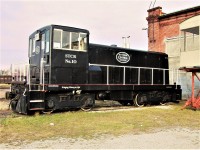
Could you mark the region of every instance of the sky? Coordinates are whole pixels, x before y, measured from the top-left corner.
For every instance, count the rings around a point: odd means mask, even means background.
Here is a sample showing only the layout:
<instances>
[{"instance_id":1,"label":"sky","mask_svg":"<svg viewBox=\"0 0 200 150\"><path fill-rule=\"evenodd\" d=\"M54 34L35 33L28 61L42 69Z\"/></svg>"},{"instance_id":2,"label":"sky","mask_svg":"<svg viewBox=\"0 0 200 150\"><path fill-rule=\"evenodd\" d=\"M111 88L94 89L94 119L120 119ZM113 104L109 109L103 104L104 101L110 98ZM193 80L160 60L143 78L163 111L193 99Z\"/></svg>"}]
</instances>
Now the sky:
<instances>
[{"instance_id":1,"label":"sky","mask_svg":"<svg viewBox=\"0 0 200 150\"><path fill-rule=\"evenodd\" d=\"M123 41L122 37L130 36L129 40L131 48L135 49L146 50L148 49L148 44L147 31L141 28L147 28L147 23L146 18L148 14L147 11L149 9L151 2L155 3L154 7L161 6L164 13L169 13L200 5L200 0L155 0L131 0L0 0L0 69L9 68L11 64L20 64L28 62L28 38L30 34L37 30L37 29L47 25L54 24L69 26L86 29L90 31L90 43L94 43L106 45L110 45L114 44L120 47L122 46Z\"/></svg>"}]
</instances>

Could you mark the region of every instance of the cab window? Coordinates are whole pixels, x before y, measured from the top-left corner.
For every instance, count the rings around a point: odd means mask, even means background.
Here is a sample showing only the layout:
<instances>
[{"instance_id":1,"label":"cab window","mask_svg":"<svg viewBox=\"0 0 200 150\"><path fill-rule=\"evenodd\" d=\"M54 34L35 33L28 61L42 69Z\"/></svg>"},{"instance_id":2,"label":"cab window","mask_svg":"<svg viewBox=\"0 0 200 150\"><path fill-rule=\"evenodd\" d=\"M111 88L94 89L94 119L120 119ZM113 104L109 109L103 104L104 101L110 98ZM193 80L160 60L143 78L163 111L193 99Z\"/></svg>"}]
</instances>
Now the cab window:
<instances>
[{"instance_id":1,"label":"cab window","mask_svg":"<svg viewBox=\"0 0 200 150\"><path fill-rule=\"evenodd\" d=\"M48 53L50 48L49 46L50 42L50 33L48 29L45 33L46 33L45 40L45 46L46 44L45 52Z\"/></svg>"},{"instance_id":2,"label":"cab window","mask_svg":"<svg viewBox=\"0 0 200 150\"><path fill-rule=\"evenodd\" d=\"M35 48L36 42L34 37L33 39L33 43L32 41L33 47L32 46L33 50L32 53L35 53Z\"/></svg>"},{"instance_id":3,"label":"cab window","mask_svg":"<svg viewBox=\"0 0 200 150\"><path fill-rule=\"evenodd\" d=\"M30 37L29 42L29 52L28 56L31 57L32 49L33 44L32 46L33 41Z\"/></svg>"},{"instance_id":4,"label":"cab window","mask_svg":"<svg viewBox=\"0 0 200 150\"><path fill-rule=\"evenodd\" d=\"M53 48L56 49L69 50L86 51L87 49L87 35L86 33L76 32L72 32L66 31L59 29L54 29L53 36Z\"/></svg>"},{"instance_id":5,"label":"cab window","mask_svg":"<svg viewBox=\"0 0 200 150\"><path fill-rule=\"evenodd\" d=\"M79 48L79 40L78 42L79 37L79 33L72 32L71 35L72 35L71 40L71 48L74 49L78 50Z\"/></svg>"},{"instance_id":6,"label":"cab window","mask_svg":"<svg viewBox=\"0 0 200 150\"><path fill-rule=\"evenodd\" d=\"M62 48L69 49L70 49L70 32L64 31L63 30L62 43Z\"/></svg>"},{"instance_id":7,"label":"cab window","mask_svg":"<svg viewBox=\"0 0 200 150\"><path fill-rule=\"evenodd\" d=\"M54 39L53 43L53 47L56 49L57 48L61 48L61 38L62 30L60 30L54 29L54 34L53 41Z\"/></svg>"},{"instance_id":8,"label":"cab window","mask_svg":"<svg viewBox=\"0 0 200 150\"><path fill-rule=\"evenodd\" d=\"M41 45L42 50L45 50L45 33L43 33L42 36L42 44L41 42L42 47Z\"/></svg>"}]
</instances>

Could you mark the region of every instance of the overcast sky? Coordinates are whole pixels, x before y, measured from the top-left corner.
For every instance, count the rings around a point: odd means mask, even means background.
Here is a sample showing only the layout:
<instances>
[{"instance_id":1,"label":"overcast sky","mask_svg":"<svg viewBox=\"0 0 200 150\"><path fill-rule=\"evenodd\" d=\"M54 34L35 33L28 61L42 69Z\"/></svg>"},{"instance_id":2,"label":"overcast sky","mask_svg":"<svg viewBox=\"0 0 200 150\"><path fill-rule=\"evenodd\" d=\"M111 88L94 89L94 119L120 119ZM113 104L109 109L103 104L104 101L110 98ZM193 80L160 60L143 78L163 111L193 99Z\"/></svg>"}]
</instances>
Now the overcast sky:
<instances>
[{"instance_id":1,"label":"overcast sky","mask_svg":"<svg viewBox=\"0 0 200 150\"><path fill-rule=\"evenodd\" d=\"M90 42L95 43L109 45L115 44L122 47L122 36L130 36L130 47L136 49L147 50L147 32L141 29L147 27L147 23L146 19L147 15L147 11L150 5L151 1L154 2L154 0L0 0L0 69L2 68L9 67L11 63L14 64L28 62L28 38L30 34L39 28L51 24L57 24L88 29L90 32ZM200 0L157 0L154 7L161 6L164 13L168 13L192 7L200 5Z\"/></svg>"}]
</instances>

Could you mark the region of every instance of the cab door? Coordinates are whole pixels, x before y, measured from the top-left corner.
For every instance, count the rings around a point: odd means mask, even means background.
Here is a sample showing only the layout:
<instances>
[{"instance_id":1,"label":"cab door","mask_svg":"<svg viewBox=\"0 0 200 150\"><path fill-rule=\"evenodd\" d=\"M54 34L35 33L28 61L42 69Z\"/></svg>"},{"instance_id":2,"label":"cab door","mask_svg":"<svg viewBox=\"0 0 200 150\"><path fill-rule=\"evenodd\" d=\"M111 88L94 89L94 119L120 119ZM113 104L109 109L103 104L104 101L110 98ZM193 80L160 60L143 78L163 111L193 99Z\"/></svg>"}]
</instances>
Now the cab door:
<instances>
[{"instance_id":1,"label":"cab door","mask_svg":"<svg viewBox=\"0 0 200 150\"><path fill-rule=\"evenodd\" d=\"M40 77L40 67L41 53L42 55L41 50L41 42L40 33L36 33L30 40L30 44L32 44L32 47L30 46L32 49L30 53L29 61L30 67L30 79L32 80L30 80L32 84L37 84L41 81L39 81Z\"/></svg>"},{"instance_id":2,"label":"cab door","mask_svg":"<svg viewBox=\"0 0 200 150\"><path fill-rule=\"evenodd\" d=\"M31 53L29 56L30 69L30 73L31 83L34 84L42 84L43 82L43 76L46 59L45 56L45 50L47 46L46 45L46 33L47 32L43 31L35 34L33 38L30 39L30 44L31 46L32 43L32 47L30 46L30 48L32 52Z\"/></svg>"}]
</instances>

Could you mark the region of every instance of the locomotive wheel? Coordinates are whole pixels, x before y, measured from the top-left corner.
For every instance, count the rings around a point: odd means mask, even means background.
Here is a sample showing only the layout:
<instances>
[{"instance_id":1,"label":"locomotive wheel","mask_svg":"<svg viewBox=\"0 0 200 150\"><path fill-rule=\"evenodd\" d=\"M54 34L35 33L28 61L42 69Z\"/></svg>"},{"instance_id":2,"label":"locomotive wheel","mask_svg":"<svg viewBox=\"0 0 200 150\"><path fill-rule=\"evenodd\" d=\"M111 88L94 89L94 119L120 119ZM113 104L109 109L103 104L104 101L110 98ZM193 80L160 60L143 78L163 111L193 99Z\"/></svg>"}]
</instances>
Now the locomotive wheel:
<instances>
[{"instance_id":1,"label":"locomotive wheel","mask_svg":"<svg viewBox=\"0 0 200 150\"><path fill-rule=\"evenodd\" d=\"M48 108L53 109L55 106L54 98L53 100L52 98L48 100L47 103Z\"/></svg>"},{"instance_id":2,"label":"locomotive wheel","mask_svg":"<svg viewBox=\"0 0 200 150\"><path fill-rule=\"evenodd\" d=\"M146 94L142 94L140 93L136 95L134 101L134 105L138 107L142 107L145 106L146 102L147 102L147 98Z\"/></svg>"},{"instance_id":3,"label":"locomotive wheel","mask_svg":"<svg viewBox=\"0 0 200 150\"><path fill-rule=\"evenodd\" d=\"M46 103L46 107L45 111L42 112L45 113L51 113L55 110L56 102L55 103L56 99L55 101L56 97L52 96L51 96L47 98Z\"/></svg>"},{"instance_id":4,"label":"locomotive wheel","mask_svg":"<svg viewBox=\"0 0 200 150\"><path fill-rule=\"evenodd\" d=\"M89 95L87 95L82 98L83 104L81 107L81 110L86 111L90 111L94 106L94 99Z\"/></svg>"},{"instance_id":5,"label":"locomotive wheel","mask_svg":"<svg viewBox=\"0 0 200 150\"><path fill-rule=\"evenodd\" d=\"M160 105L167 105L165 104L169 101L170 97L167 95L166 94L160 102Z\"/></svg>"}]
</instances>

